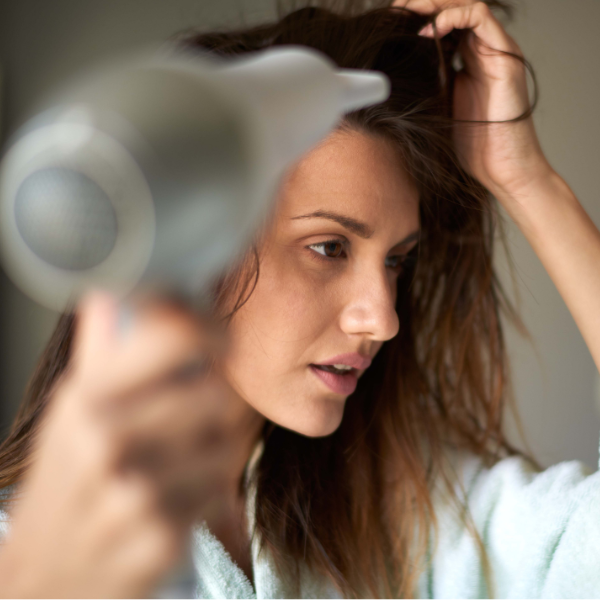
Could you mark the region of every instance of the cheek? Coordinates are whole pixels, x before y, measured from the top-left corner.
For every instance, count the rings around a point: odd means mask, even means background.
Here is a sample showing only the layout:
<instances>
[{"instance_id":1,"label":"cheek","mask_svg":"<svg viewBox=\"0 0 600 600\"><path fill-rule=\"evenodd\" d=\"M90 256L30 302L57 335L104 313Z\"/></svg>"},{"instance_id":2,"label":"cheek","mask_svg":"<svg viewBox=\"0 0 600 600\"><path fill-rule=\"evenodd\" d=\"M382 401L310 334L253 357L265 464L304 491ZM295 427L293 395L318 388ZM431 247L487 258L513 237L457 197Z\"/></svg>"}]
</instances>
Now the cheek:
<instances>
[{"instance_id":1,"label":"cheek","mask_svg":"<svg viewBox=\"0 0 600 600\"><path fill-rule=\"evenodd\" d=\"M323 287L323 282L311 275L311 270L296 264L282 253L281 257L264 256L261 262L259 281L249 300L234 317L229 328L230 350L227 362L229 372L243 390L258 386L251 379L262 381L262 387L277 385L287 385L288 381L275 382L276 378L305 367L307 362L315 359L314 352L320 340L335 323L335 297Z\"/></svg>"},{"instance_id":2,"label":"cheek","mask_svg":"<svg viewBox=\"0 0 600 600\"><path fill-rule=\"evenodd\" d=\"M264 326L264 330L275 338L284 341L292 342L300 336L311 336L311 332L315 324L315 318L318 317L316 291L293 270L270 269L266 268L261 272L260 281L256 289L247 314L255 324Z\"/></svg>"}]
</instances>

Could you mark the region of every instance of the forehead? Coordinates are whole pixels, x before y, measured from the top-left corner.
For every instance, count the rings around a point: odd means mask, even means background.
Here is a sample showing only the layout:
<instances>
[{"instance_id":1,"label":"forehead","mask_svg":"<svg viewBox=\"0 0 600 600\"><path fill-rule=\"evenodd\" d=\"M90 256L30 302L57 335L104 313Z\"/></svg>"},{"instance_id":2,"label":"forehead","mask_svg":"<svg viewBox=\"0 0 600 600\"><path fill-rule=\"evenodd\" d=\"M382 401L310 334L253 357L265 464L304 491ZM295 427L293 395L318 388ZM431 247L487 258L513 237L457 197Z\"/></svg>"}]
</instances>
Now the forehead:
<instances>
[{"instance_id":1,"label":"forehead","mask_svg":"<svg viewBox=\"0 0 600 600\"><path fill-rule=\"evenodd\" d=\"M278 205L278 212L281 216L308 213L314 210L329 210L346 214L369 224L373 229L407 227L418 228L418 192L412 179L406 170L399 154L391 142L381 137L357 131L336 131L304 157L287 176Z\"/></svg>"}]
</instances>

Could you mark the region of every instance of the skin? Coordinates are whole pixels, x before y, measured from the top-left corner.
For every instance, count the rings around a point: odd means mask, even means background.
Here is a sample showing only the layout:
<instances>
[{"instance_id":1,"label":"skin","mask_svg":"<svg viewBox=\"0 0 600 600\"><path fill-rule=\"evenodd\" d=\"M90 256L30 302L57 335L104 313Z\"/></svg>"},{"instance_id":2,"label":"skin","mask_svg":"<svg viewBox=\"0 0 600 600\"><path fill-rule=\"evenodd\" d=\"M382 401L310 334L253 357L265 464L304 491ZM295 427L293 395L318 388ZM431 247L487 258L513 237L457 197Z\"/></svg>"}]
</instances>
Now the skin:
<instances>
[{"instance_id":1,"label":"skin","mask_svg":"<svg viewBox=\"0 0 600 600\"><path fill-rule=\"evenodd\" d=\"M221 378L187 368L183 377L180 365L193 365L199 355L218 346L207 328L179 307L163 303L137 302L134 321L127 332L118 327L119 313L115 301L105 294L93 293L81 303L71 366L54 394L33 447L31 464L18 490L19 500L11 514L11 529L0 551L0 596L5 597L149 597L157 583L182 555L189 526L199 515L212 519L222 508L221 498L231 487L238 463L248 454L250 427L235 396ZM168 503L173 498L186 499L186 505ZM214 440L215 428L222 440ZM150 443L155 451L147 453Z\"/></svg>"},{"instance_id":2,"label":"skin","mask_svg":"<svg viewBox=\"0 0 600 600\"><path fill-rule=\"evenodd\" d=\"M260 255L260 276L250 299L235 315L228 330L229 348L220 365L228 381L255 420L257 438L266 416L272 422L310 437L329 435L340 426L347 396L335 393L313 374L309 366L343 353L355 352L373 358L385 341L397 335L399 324L395 309L396 281L401 272L403 258L415 246L419 228L418 192L391 143L382 138L355 131L338 131L331 135L305 157L289 174L282 188L272 223L264 235ZM243 500L232 490L225 504L228 508L207 523L248 577L253 579ZM318 212L345 216L365 225L365 231L356 232L329 218L319 217L298 218ZM328 257L323 243L331 240L343 242L331 247L336 258ZM239 465L239 477L246 463Z\"/></svg>"},{"instance_id":3,"label":"skin","mask_svg":"<svg viewBox=\"0 0 600 600\"><path fill-rule=\"evenodd\" d=\"M219 345L204 325L180 307L138 298L131 329L119 331L117 305L106 295L94 294L82 304L72 368L56 393L34 454L35 458L22 486L23 499L13 514L14 524L0 562L0 576L5 596L88 596L144 596L181 556L186 531L195 519L203 518L251 580L252 574L243 500L238 494L238 482L266 418L310 437L331 434L341 423L346 396L334 393L310 371L308 365L347 351L373 357L383 343L398 333L398 319L394 309L396 284L402 258L417 242L399 243L419 228L418 195L394 148L386 140L357 132L335 132L295 166L284 183L270 228L264 232L259 282L251 298L230 322L227 353L217 354L216 367L209 374L178 379L173 375L181 364L196 364L198 356ZM318 210L341 214L363 223L369 234L368 239L326 218L294 218ZM121 466L133 450L150 446L160 451L161 461L156 465L142 452L144 462L126 473ZM193 508L185 514L178 505L172 514L163 508L164 498L173 493ZM323 241L340 240L337 258L324 258ZM38 539L63 540L64 551L57 551L56 543L31 545ZM64 560L72 547L81 548L76 560ZM220 433L216 443L198 442L210 438L210 428ZM32 567L39 578L28 577Z\"/></svg>"},{"instance_id":4,"label":"skin","mask_svg":"<svg viewBox=\"0 0 600 600\"><path fill-rule=\"evenodd\" d=\"M456 124L454 134L455 146L464 168L492 192L527 238L567 305L588 347L596 365L600 371L600 321L598 317L597 300L600 295L600 232L568 185L550 165L542 150L535 131L533 119L529 117L516 123L497 123L482 129ZM457 119L500 121L517 117L529 106L525 68L520 62L488 48L523 56L521 49L484 3L471 0L396 0L395 4L426 15L439 11L435 20L440 38L454 29L470 29L469 41L460 52L465 68L457 77L454 94L454 115ZM433 29L427 25L420 34L433 38Z\"/></svg>"},{"instance_id":5,"label":"skin","mask_svg":"<svg viewBox=\"0 0 600 600\"><path fill-rule=\"evenodd\" d=\"M179 368L220 345L204 324L175 305L148 303L137 306L133 327L125 336L117 330L117 305L107 296L96 293L85 300L79 310L80 321L71 368L55 392L40 433L35 442L32 463L25 476L9 536L0 551L0 594L9 597L149 597L157 581L177 561L185 544L185 530L196 518L203 518L251 578L251 568L243 524L243 507L235 490L265 417L308 436L328 435L342 420L345 398L331 393L308 370L308 365L351 350L373 357L385 340L394 336L399 326L393 310L395 276L385 261L410 249L396 244L418 228L418 198L393 150L384 141L360 133L333 134L300 163L285 183L271 229L265 233L261 279L250 301L234 319L230 332L230 352L217 356L217 368L208 374L188 369L184 378ZM493 193L522 230L557 285L600 369L600 320L597 316L597 300L600 296L600 233L563 179L555 173L541 151L531 117L516 123L498 123L480 130L457 124L454 134L456 149L465 169ZM521 55L521 50L483 3L470 0L398 0L395 4L435 17L439 37L456 28L471 29L469 41L460 52L466 68L455 80L455 118L499 121L519 116L528 105L525 71L520 62L501 54L480 50L484 46ZM369 238L352 235L337 223L323 219L292 219L317 210L342 210L374 229ZM349 253L328 263L315 258L316 245L334 237L345 237ZM188 500L187 510L169 510L168 497ZM132 449L138 448L136 469L123 470ZM436 32L426 27L420 34L431 38ZM148 453L149 442L158 452Z\"/></svg>"},{"instance_id":6,"label":"skin","mask_svg":"<svg viewBox=\"0 0 600 600\"><path fill-rule=\"evenodd\" d=\"M373 358L384 342L397 335L399 324L395 309L396 285L404 257L418 241L400 242L419 231L418 193L392 145L384 139L357 132L335 132L304 158L288 177L277 205L276 213L261 250L260 278L251 298L233 318L229 331L231 345L224 366L229 381L242 398L259 413L277 424L311 437L328 435L337 429L342 419L346 397L330 390L308 367L340 354L354 352ZM298 218L318 211L342 215L364 224L371 234L367 238L326 217ZM341 240L338 244L325 248L327 240Z\"/></svg>"}]
</instances>

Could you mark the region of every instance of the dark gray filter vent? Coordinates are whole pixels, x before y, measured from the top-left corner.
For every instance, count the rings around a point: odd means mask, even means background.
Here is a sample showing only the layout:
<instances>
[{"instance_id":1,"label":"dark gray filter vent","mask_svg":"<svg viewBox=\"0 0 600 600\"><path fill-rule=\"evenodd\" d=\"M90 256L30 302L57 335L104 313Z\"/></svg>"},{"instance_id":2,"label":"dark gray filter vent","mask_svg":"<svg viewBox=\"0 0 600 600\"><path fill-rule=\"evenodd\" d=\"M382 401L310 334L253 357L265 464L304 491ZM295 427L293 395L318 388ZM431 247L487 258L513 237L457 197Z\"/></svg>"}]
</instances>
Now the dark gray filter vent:
<instances>
[{"instance_id":1,"label":"dark gray filter vent","mask_svg":"<svg viewBox=\"0 0 600 600\"><path fill-rule=\"evenodd\" d=\"M116 243L118 231L116 214L108 196L94 181L82 173L66 168L54 167L40 170L28 176L19 187L15 201L15 214L17 227L24 241L36 255L48 263L59 268L71 270L89 269L101 263L110 253Z\"/></svg>"}]
</instances>

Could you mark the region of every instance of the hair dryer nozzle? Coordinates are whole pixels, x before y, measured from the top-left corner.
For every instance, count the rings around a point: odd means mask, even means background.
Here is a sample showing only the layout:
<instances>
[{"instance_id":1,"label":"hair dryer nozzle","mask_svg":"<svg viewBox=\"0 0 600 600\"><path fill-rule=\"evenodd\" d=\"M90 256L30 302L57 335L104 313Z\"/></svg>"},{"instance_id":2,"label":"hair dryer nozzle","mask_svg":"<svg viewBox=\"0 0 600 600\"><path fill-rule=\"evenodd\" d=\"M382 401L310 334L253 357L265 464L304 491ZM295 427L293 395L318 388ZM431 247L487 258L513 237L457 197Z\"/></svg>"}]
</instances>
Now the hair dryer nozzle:
<instances>
[{"instance_id":1,"label":"hair dryer nozzle","mask_svg":"<svg viewBox=\"0 0 600 600\"><path fill-rule=\"evenodd\" d=\"M342 70L337 72L338 79L342 82L343 88L343 98L342 100L345 112L349 112L371 104L375 104L383 101L387 99L390 93L390 83L388 77L382 73L372 72L359 72L355 70Z\"/></svg>"}]
</instances>

